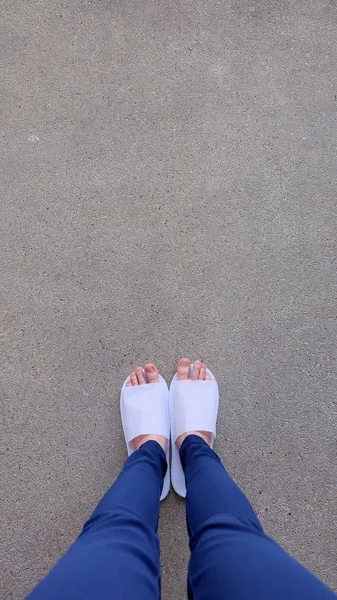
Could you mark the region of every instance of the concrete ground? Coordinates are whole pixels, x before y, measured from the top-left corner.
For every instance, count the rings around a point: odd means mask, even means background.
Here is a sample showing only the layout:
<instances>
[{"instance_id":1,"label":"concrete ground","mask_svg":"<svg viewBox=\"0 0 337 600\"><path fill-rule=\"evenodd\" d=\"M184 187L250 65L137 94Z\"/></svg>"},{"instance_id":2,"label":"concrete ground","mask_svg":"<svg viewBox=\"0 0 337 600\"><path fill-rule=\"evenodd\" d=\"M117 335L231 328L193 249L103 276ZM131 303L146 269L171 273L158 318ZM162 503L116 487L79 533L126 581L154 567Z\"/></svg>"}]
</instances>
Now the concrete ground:
<instances>
[{"instance_id":1,"label":"concrete ground","mask_svg":"<svg viewBox=\"0 0 337 600\"><path fill-rule=\"evenodd\" d=\"M126 455L119 414L119 387L134 366L154 359L167 379L172 377L177 359L183 355L203 358L217 375L222 396L216 450L251 500L268 532L337 592L336 419L336 162L337 122L336 48L337 0L283 0L193 0L71 0L4 0L1 8L3 73L1 77L2 163L1 385L4 417L4 562L1 576L2 598L22 599L72 542L98 500L119 473ZM172 492L161 508L161 532L164 600L184 599L188 548L184 519L184 503Z\"/></svg>"}]
</instances>

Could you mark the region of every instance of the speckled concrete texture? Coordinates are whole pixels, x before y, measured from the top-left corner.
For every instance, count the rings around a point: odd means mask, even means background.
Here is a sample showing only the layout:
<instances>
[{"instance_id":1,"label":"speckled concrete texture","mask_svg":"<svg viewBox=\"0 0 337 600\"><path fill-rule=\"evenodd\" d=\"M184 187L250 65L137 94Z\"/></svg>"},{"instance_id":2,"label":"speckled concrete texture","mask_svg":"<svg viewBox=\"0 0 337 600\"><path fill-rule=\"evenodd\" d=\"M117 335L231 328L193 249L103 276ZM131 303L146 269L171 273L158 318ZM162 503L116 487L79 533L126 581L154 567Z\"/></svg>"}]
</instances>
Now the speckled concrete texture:
<instances>
[{"instance_id":1,"label":"speckled concrete texture","mask_svg":"<svg viewBox=\"0 0 337 600\"><path fill-rule=\"evenodd\" d=\"M91 510L120 471L126 454L119 416L119 389L130 368L154 359L165 377L170 380L180 355L203 358L218 378L221 395L217 451L254 505L267 531L337 592L336 419L336 275L337 0L283 0L171 0L71 0L3 0L1 7L1 40L4 68L1 78L2 163L1 214L1 386L4 418L3 540L2 598L21 600L73 541ZM173 494L162 504L160 530L163 572L163 600L185 599L188 551L183 502Z\"/></svg>"}]
</instances>

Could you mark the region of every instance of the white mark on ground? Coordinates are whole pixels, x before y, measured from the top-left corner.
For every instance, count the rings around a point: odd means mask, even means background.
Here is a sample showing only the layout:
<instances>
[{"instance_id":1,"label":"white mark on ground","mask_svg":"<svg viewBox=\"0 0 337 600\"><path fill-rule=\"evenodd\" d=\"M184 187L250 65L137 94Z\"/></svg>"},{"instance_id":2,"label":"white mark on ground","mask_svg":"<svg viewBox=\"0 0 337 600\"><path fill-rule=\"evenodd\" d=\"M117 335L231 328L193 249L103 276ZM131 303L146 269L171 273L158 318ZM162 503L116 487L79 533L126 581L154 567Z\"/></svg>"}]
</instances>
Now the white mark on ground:
<instances>
[{"instance_id":1,"label":"white mark on ground","mask_svg":"<svg viewBox=\"0 0 337 600\"><path fill-rule=\"evenodd\" d=\"M31 142L38 142L40 141L40 137L36 135L31 135L28 137L28 141Z\"/></svg>"}]
</instances>

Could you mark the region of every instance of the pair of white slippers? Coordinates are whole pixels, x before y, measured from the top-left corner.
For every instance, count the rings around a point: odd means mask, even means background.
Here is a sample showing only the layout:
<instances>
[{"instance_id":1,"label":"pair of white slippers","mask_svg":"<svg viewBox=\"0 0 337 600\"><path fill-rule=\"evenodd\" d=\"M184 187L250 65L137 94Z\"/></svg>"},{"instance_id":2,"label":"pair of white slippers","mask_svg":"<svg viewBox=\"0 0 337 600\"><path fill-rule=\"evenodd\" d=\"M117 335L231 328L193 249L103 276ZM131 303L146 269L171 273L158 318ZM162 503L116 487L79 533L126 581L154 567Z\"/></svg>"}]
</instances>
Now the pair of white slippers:
<instances>
[{"instance_id":1,"label":"pair of white slippers","mask_svg":"<svg viewBox=\"0 0 337 600\"><path fill-rule=\"evenodd\" d=\"M124 382L121 392L121 417L129 457L134 451L131 441L139 435L158 434L168 439L167 460L168 467L163 486L161 501L166 497L170 489L171 479L174 490L182 497L186 496L185 478L176 441L179 436L189 431L206 431L211 433L212 437L211 448L216 435L216 423L219 401L219 395L217 383L211 372L207 368L207 372L212 376L210 380L177 380L177 373L173 378L169 389L164 379L159 374L159 382L144 385L132 386L125 386L129 378ZM170 440L172 448L171 474L169 469ZM194 368L191 364L191 374Z\"/></svg>"}]
</instances>

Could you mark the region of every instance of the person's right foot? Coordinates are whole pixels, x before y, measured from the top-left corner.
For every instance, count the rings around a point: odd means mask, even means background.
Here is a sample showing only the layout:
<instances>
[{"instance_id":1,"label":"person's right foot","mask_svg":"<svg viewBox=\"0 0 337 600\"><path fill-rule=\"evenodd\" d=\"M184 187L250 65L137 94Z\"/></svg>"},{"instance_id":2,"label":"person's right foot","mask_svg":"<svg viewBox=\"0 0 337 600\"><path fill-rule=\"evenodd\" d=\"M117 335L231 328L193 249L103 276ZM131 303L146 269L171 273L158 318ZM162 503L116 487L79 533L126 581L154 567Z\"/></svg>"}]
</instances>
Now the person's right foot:
<instances>
[{"instance_id":1,"label":"person's right foot","mask_svg":"<svg viewBox=\"0 0 337 600\"><path fill-rule=\"evenodd\" d=\"M212 379L210 375L206 370L206 366L200 360L195 360L193 370L190 376L191 362L188 358L181 358L178 364L177 371L177 378L179 381L190 380L196 381L194 380L204 381ZM209 445L211 444L212 436L210 432L202 431L189 431L182 434L177 438L176 443L179 450L181 445L186 437L192 434L197 435L206 441Z\"/></svg>"}]
</instances>

